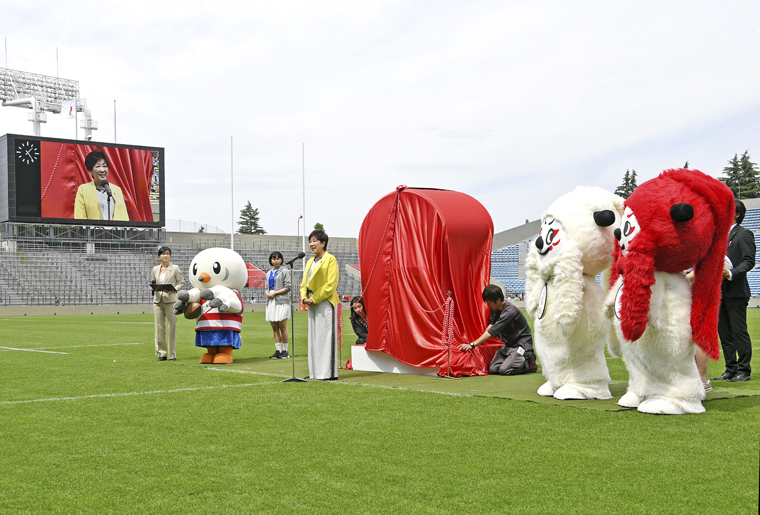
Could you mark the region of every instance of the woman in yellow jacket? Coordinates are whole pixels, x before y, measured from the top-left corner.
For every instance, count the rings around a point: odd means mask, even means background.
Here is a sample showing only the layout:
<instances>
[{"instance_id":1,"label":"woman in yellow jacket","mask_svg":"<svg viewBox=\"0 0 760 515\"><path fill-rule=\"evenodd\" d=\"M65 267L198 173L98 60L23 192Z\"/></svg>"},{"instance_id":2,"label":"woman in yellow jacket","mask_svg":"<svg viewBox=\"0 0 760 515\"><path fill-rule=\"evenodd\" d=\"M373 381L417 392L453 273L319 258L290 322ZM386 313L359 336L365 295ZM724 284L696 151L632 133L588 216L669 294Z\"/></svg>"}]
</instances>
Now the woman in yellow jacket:
<instances>
[{"instance_id":1,"label":"woman in yellow jacket","mask_svg":"<svg viewBox=\"0 0 760 515\"><path fill-rule=\"evenodd\" d=\"M335 257L326 251L329 238L323 230L315 230L309 236L309 244L314 257L307 262L300 288L302 303L308 307L308 351L309 379L332 380L337 379L338 364L337 331L337 306L339 299L336 291L339 280L339 267Z\"/></svg>"},{"instance_id":2,"label":"woman in yellow jacket","mask_svg":"<svg viewBox=\"0 0 760 515\"><path fill-rule=\"evenodd\" d=\"M101 150L96 150L85 156L85 166L93 178L93 181L80 185L77 191L74 208L74 219L111 220L129 220L123 193L119 187L107 182L109 164L107 156ZM110 199L105 185L108 184L111 194Z\"/></svg>"}]
</instances>

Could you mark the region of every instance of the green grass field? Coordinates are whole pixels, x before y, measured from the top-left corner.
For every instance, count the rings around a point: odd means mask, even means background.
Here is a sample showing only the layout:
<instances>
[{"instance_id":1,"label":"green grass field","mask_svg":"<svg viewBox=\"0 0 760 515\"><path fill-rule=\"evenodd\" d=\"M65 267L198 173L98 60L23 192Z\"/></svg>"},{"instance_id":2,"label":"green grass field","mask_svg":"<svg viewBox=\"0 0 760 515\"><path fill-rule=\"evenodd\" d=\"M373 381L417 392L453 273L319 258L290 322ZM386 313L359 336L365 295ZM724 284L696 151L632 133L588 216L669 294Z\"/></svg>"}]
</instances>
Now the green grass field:
<instances>
[{"instance_id":1,"label":"green grass field","mask_svg":"<svg viewBox=\"0 0 760 515\"><path fill-rule=\"evenodd\" d=\"M137 514L238 513L413 513L660 514L758 513L758 482L760 431L760 376L747 383L717 383L703 415L655 416L616 410L612 401L546 402L535 394L541 376L480 377L449 381L423 376L405 376L341 370L339 382L282 383L292 373L292 361L266 359L275 349L262 312L244 316L243 347L234 353L235 363L228 366L203 366L198 363L202 350L193 347L193 321L179 320L177 362L157 362L154 357L152 315L25 317L0 318L1 391L0 396L0 513L133 513ZM297 376L306 376L304 313L296 314ZM620 359L609 359L613 393L622 394L628 377ZM750 310L751 335L760 339L760 310ZM723 372L721 361L710 365L712 377ZM350 358L349 337L341 361Z\"/></svg>"}]
</instances>

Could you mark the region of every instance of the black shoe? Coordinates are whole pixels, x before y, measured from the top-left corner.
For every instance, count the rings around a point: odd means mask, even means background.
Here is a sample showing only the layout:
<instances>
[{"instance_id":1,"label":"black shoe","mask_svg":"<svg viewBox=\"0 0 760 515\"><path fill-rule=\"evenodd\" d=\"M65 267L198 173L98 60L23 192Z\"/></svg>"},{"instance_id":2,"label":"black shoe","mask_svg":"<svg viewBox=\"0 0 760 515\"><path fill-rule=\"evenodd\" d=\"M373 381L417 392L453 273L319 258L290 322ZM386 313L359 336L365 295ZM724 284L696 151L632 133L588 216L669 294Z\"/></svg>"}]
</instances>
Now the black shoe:
<instances>
[{"instance_id":1,"label":"black shoe","mask_svg":"<svg viewBox=\"0 0 760 515\"><path fill-rule=\"evenodd\" d=\"M169 361L176 361L176 358L169 358Z\"/></svg>"},{"instance_id":2,"label":"black shoe","mask_svg":"<svg viewBox=\"0 0 760 515\"><path fill-rule=\"evenodd\" d=\"M269 359L280 359L281 355L281 351L277 350L274 354L269 357Z\"/></svg>"},{"instance_id":3,"label":"black shoe","mask_svg":"<svg viewBox=\"0 0 760 515\"><path fill-rule=\"evenodd\" d=\"M735 375L734 373L727 371L725 371L721 376L712 378L712 380L731 380Z\"/></svg>"},{"instance_id":4,"label":"black shoe","mask_svg":"<svg viewBox=\"0 0 760 515\"><path fill-rule=\"evenodd\" d=\"M727 380L730 382L742 382L749 381L750 379L750 375L742 373L739 373Z\"/></svg>"},{"instance_id":5,"label":"black shoe","mask_svg":"<svg viewBox=\"0 0 760 515\"><path fill-rule=\"evenodd\" d=\"M279 359L289 359L290 357L288 352L286 351L282 351L280 354Z\"/></svg>"},{"instance_id":6,"label":"black shoe","mask_svg":"<svg viewBox=\"0 0 760 515\"><path fill-rule=\"evenodd\" d=\"M165 356L160 356L156 359L159 361L166 361L167 359L167 357Z\"/></svg>"}]
</instances>

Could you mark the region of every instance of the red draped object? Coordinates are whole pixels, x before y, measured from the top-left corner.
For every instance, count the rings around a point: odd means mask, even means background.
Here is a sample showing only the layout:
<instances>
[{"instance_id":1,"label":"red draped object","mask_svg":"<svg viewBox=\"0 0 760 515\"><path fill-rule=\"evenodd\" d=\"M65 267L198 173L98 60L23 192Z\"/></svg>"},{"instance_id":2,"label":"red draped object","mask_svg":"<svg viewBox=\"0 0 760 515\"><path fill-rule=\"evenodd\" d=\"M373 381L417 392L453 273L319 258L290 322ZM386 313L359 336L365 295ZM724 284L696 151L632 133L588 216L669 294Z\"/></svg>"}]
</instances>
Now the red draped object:
<instances>
[{"instance_id":1,"label":"red draped object","mask_svg":"<svg viewBox=\"0 0 760 515\"><path fill-rule=\"evenodd\" d=\"M477 339L487 327L489 311L481 297L483 289L489 284L493 229L491 217L483 206L472 197L455 191L398 187L398 191L384 197L373 206L363 221L359 236L359 252L363 292L368 315L369 334L365 349L375 351L383 351L400 361L413 366L426 367L440 366L439 375L447 375L447 353L442 341L446 299L450 291L454 302L451 320L452 328L451 376L484 375L492 357L501 344L494 339L470 352L460 352L456 346Z\"/></svg>"},{"instance_id":2,"label":"red draped object","mask_svg":"<svg viewBox=\"0 0 760 515\"><path fill-rule=\"evenodd\" d=\"M153 157L151 151L147 150L107 147L85 144L76 144L47 141L41 141L41 187L42 191L41 208L41 216L47 218L74 218L74 202L78 188L82 183L92 182L93 178L84 165L85 157L94 150L99 150L105 153L109 162L108 182L120 187L123 193L129 220L150 222L154 221L150 200L150 188L153 171Z\"/></svg>"},{"instance_id":3,"label":"red draped object","mask_svg":"<svg viewBox=\"0 0 760 515\"><path fill-rule=\"evenodd\" d=\"M246 262L245 264L248 272L247 286L252 288L256 287L261 288L265 287L266 273L261 270L257 267L251 263Z\"/></svg>"}]
</instances>

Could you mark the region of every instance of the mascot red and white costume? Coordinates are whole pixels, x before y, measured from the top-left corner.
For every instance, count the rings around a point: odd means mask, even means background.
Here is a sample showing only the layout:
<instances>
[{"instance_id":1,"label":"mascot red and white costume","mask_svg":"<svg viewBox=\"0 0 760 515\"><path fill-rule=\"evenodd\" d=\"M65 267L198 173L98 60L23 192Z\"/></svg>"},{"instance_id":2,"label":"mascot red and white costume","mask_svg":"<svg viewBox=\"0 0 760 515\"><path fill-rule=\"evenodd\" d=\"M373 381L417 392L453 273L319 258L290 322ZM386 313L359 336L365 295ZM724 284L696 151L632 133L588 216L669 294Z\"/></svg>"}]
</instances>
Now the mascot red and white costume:
<instances>
[{"instance_id":1,"label":"mascot red and white costume","mask_svg":"<svg viewBox=\"0 0 760 515\"><path fill-rule=\"evenodd\" d=\"M187 303L197 302L201 305L198 313L194 313L192 317L197 317L195 345L206 349L206 353L202 355L200 363L228 364L233 362L232 351L239 348L242 342L240 335L242 327L243 302L239 292L247 283L248 274L245 262L239 254L229 249L221 248L210 248L202 251L194 257L190 265L189 276L193 288L179 293L174 307L175 313L180 314L185 308Z\"/></svg>"},{"instance_id":2,"label":"mascot red and white costume","mask_svg":"<svg viewBox=\"0 0 760 515\"><path fill-rule=\"evenodd\" d=\"M540 233L529 253L527 264L527 312L533 318L535 350L547 382L539 388L538 394L559 399L608 399L612 397L609 387L610 378L604 352L611 321L605 316L605 292L595 279L596 275L609 268L616 245L614 231L620 224L623 211L623 199L601 188L595 187L579 187L556 200L543 215Z\"/></svg>"},{"instance_id":3,"label":"mascot red and white costume","mask_svg":"<svg viewBox=\"0 0 760 515\"><path fill-rule=\"evenodd\" d=\"M706 396L694 359L697 345L713 360L719 357L717 330L722 272L729 230L734 216L734 197L729 188L719 181L696 170L666 170L657 177L638 186L626 201L622 225L616 232L618 246L611 272L611 287L607 298L608 314L613 319L614 333L610 335L610 352L617 355L620 351L629 373L628 392L619 400L618 405L653 414L680 414L705 412L701 402ZM691 285L683 272L694 267L695 282Z\"/></svg>"}]
</instances>

